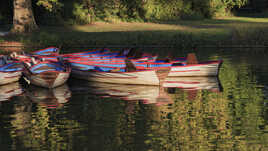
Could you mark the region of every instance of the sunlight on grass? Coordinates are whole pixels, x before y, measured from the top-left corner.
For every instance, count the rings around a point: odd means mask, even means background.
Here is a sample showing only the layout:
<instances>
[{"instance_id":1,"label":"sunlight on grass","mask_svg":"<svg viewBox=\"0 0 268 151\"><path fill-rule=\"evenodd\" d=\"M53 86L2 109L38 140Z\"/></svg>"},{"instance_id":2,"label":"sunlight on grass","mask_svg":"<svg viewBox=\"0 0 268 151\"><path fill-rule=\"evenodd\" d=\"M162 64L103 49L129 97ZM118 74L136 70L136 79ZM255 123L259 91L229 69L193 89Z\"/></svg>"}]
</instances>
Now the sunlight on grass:
<instances>
[{"instance_id":1,"label":"sunlight on grass","mask_svg":"<svg viewBox=\"0 0 268 151\"><path fill-rule=\"evenodd\" d=\"M229 20L237 22L238 21L246 22L251 23L268 23L268 18L260 18L246 17L231 17L223 19L225 20Z\"/></svg>"},{"instance_id":2,"label":"sunlight on grass","mask_svg":"<svg viewBox=\"0 0 268 151\"><path fill-rule=\"evenodd\" d=\"M179 23L169 24L147 23L112 23L114 24L108 23L97 23L92 25L74 26L73 29L74 30L82 32L90 33L91 32L148 32L164 32L167 34L165 35L170 35L169 37L173 36L176 34L190 34L195 35L198 39L205 38L219 39L223 39L230 34L230 30L216 25L211 26L210 24L204 25L200 24L200 22L192 21L192 23L194 24L190 25L191 22L187 21L186 21L188 25L180 25Z\"/></svg>"},{"instance_id":3,"label":"sunlight on grass","mask_svg":"<svg viewBox=\"0 0 268 151\"><path fill-rule=\"evenodd\" d=\"M73 29L76 30L84 32L105 32L122 31L157 31L176 30L190 30L190 27L179 25L158 24L157 24L155 23L96 23L92 25L74 26Z\"/></svg>"},{"instance_id":4,"label":"sunlight on grass","mask_svg":"<svg viewBox=\"0 0 268 151\"><path fill-rule=\"evenodd\" d=\"M253 28L264 28L268 27L268 18L261 18L239 17L227 17L229 18L206 20L181 20L177 22L169 23L123 23L125 22L117 23L111 23L97 22L91 25L78 25L71 27L71 31L75 32L91 33L114 32L167 32L167 34L173 34L167 31L172 31L174 35L176 33L181 33L199 35L199 37L223 37L219 39L221 39L231 34L233 30L245 31L252 30L256 30Z\"/></svg>"}]
</instances>

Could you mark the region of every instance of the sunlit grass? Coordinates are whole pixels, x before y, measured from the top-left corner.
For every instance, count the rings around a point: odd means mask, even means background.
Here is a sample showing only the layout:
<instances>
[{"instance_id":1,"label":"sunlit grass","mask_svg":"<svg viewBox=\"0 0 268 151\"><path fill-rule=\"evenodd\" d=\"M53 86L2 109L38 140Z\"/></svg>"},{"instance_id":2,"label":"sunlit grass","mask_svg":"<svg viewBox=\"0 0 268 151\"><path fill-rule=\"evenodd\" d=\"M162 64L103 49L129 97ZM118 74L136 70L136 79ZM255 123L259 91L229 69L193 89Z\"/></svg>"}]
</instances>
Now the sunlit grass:
<instances>
[{"instance_id":1,"label":"sunlit grass","mask_svg":"<svg viewBox=\"0 0 268 151\"><path fill-rule=\"evenodd\" d=\"M170 25L151 23L97 23L90 25L78 26L74 26L73 29L76 30L84 32L111 32L118 31L122 32L129 31L156 31L175 30L187 30L190 28L186 26L176 25Z\"/></svg>"},{"instance_id":2,"label":"sunlit grass","mask_svg":"<svg viewBox=\"0 0 268 151\"><path fill-rule=\"evenodd\" d=\"M239 21L251 23L268 23L268 18L260 18L246 17L229 17L224 19L227 20L236 21L234 22Z\"/></svg>"},{"instance_id":3,"label":"sunlit grass","mask_svg":"<svg viewBox=\"0 0 268 151\"><path fill-rule=\"evenodd\" d=\"M230 29L218 27L214 25L214 26L207 25L202 25L201 22L195 22L193 21L191 26L190 27L190 22L186 21L187 22L182 22L185 24L176 23L172 24L158 23L115 23L117 24L109 23L98 23L91 25L78 26L74 26L72 29L76 31L83 32L91 33L100 32L132 32L147 33L151 33L164 32L167 37L171 37L177 34L185 34L189 35L190 34L195 36L198 38L212 38L219 37L219 39L226 38L230 33Z\"/></svg>"}]
</instances>

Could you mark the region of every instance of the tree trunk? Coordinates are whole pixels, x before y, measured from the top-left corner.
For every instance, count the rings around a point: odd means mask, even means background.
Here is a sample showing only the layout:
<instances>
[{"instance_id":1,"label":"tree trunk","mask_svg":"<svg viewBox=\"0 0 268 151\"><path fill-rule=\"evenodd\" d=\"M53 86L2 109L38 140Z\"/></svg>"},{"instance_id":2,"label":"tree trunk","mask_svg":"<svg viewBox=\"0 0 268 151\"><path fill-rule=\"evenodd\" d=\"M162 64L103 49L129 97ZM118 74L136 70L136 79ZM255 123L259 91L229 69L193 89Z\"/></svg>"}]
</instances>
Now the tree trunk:
<instances>
[{"instance_id":1,"label":"tree trunk","mask_svg":"<svg viewBox=\"0 0 268 151\"><path fill-rule=\"evenodd\" d=\"M22 33L31 32L38 29L38 27L35 21L32 9L31 0L13 0L14 10L13 23L13 27L11 30L12 33Z\"/></svg>"}]
</instances>

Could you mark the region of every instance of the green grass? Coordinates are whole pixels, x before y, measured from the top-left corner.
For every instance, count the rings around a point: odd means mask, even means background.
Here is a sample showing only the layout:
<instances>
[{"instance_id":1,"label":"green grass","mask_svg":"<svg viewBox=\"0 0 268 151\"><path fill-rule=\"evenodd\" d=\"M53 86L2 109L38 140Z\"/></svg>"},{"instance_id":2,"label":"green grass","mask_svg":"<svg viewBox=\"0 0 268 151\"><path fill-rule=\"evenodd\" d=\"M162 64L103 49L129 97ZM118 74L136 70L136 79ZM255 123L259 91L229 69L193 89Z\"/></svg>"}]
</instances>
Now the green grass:
<instances>
[{"instance_id":1,"label":"green grass","mask_svg":"<svg viewBox=\"0 0 268 151\"><path fill-rule=\"evenodd\" d=\"M140 23L106 23L100 22L90 25L84 25L68 27L40 27L40 31L25 35L16 35L4 37L0 37L0 41L7 40L13 40L20 41L30 46L38 46L42 47L53 46L64 46L68 47L77 46L96 46L119 45L127 46L132 45L160 45L175 46L184 49L190 49L197 46L212 45L216 46L221 45L265 45L268 40L268 18L237 17L228 17L228 18L205 20L185 20L187 21L182 20L175 22Z\"/></svg>"}]
</instances>

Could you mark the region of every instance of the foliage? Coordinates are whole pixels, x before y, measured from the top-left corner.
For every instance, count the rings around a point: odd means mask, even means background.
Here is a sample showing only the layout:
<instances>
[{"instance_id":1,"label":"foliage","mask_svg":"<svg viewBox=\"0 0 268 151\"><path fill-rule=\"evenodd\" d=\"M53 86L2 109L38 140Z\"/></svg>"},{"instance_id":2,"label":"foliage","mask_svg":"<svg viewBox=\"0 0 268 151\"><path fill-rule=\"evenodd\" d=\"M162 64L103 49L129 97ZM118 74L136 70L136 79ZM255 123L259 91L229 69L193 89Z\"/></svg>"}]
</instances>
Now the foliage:
<instances>
[{"instance_id":1,"label":"foliage","mask_svg":"<svg viewBox=\"0 0 268 151\"><path fill-rule=\"evenodd\" d=\"M249 0L222 0L223 4L226 6L228 7L226 8L230 8L230 9L234 7L239 7L239 8L247 4Z\"/></svg>"},{"instance_id":2,"label":"foliage","mask_svg":"<svg viewBox=\"0 0 268 151\"><path fill-rule=\"evenodd\" d=\"M50 12L56 12L60 10L61 8L62 6L63 8L63 3L59 2L59 0L38 0L36 4L39 6L42 6L43 7Z\"/></svg>"},{"instance_id":3,"label":"foliage","mask_svg":"<svg viewBox=\"0 0 268 151\"><path fill-rule=\"evenodd\" d=\"M75 3L74 6L73 14L75 17L76 22L80 24L87 24L91 22L91 19L89 9L84 9L84 6L81 4Z\"/></svg>"},{"instance_id":4,"label":"foliage","mask_svg":"<svg viewBox=\"0 0 268 151\"><path fill-rule=\"evenodd\" d=\"M181 15L181 13L183 9L183 1L175 0L171 0L170 2L166 3L165 1L159 0L153 0L149 1L149 0L145 3L144 7L145 11L145 18L149 20L156 20L154 19L161 20L172 20L179 19Z\"/></svg>"},{"instance_id":5,"label":"foliage","mask_svg":"<svg viewBox=\"0 0 268 151\"><path fill-rule=\"evenodd\" d=\"M117 22L120 21L142 21L140 22L149 21L191 19L202 19L229 15L229 14L233 8L239 8L245 6L249 0L63 0L32 0L32 5L34 10L35 18L38 24L47 24L51 25L67 23L76 24L88 24L97 21ZM5 21L4 23L12 21L12 1L8 1L8 3L4 2L0 2L0 19ZM260 10L263 10L265 6L265 0L259 0L249 4Z\"/></svg>"}]
</instances>

